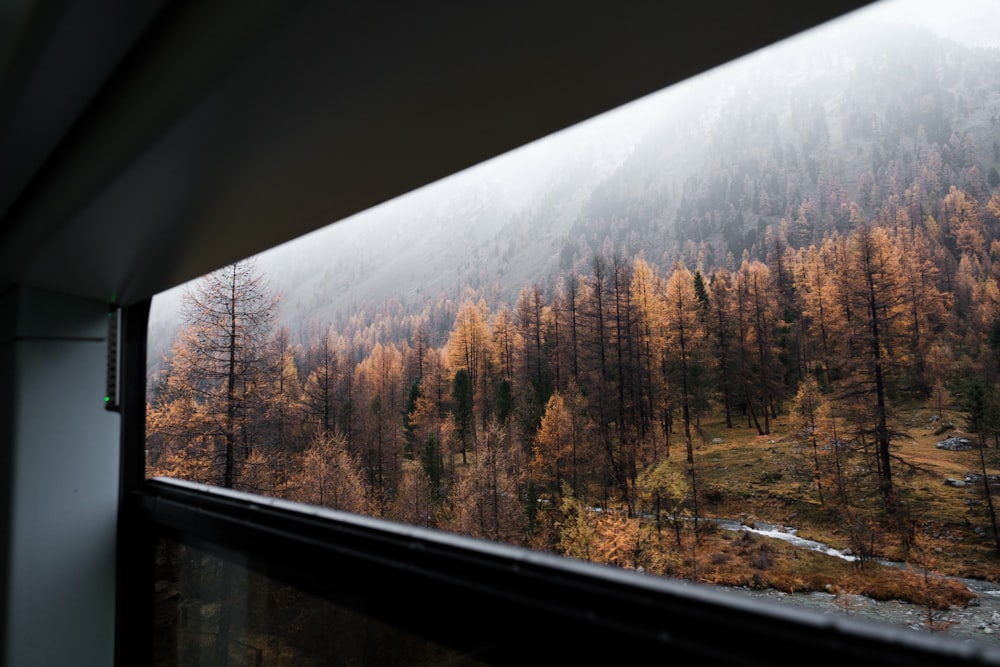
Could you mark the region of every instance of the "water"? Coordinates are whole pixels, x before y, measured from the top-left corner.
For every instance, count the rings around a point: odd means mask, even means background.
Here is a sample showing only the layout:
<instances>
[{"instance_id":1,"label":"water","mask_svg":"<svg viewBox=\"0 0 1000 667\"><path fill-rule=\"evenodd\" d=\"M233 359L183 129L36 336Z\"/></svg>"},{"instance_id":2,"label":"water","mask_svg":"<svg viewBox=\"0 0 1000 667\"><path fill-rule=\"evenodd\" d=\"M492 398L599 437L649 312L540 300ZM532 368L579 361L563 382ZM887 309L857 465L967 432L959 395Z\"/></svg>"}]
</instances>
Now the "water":
<instances>
[{"instance_id":1,"label":"water","mask_svg":"<svg viewBox=\"0 0 1000 667\"><path fill-rule=\"evenodd\" d=\"M748 526L734 520L719 519L713 521L722 528L729 530L750 532L773 538L784 540L795 546L851 561L857 560L854 556L840 551L820 542L804 539L797 536L794 528L756 522L753 526Z\"/></svg>"}]
</instances>

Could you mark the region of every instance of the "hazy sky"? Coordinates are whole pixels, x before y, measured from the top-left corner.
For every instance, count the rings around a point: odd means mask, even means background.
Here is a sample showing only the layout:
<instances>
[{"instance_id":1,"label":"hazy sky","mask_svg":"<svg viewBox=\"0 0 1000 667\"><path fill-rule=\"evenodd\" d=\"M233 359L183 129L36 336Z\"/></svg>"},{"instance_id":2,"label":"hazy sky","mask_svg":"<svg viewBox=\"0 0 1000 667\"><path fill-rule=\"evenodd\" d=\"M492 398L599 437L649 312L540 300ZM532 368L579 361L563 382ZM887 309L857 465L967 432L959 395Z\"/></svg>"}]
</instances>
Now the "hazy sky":
<instances>
[{"instance_id":1,"label":"hazy sky","mask_svg":"<svg viewBox=\"0 0 1000 667\"><path fill-rule=\"evenodd\" d=\"M941 35L970 46L987 46L1000 47L1000 0L883 0L870 7L859 10L857 14L888 22L912 23L924 26Z\"/></svg>"}]
</instances>

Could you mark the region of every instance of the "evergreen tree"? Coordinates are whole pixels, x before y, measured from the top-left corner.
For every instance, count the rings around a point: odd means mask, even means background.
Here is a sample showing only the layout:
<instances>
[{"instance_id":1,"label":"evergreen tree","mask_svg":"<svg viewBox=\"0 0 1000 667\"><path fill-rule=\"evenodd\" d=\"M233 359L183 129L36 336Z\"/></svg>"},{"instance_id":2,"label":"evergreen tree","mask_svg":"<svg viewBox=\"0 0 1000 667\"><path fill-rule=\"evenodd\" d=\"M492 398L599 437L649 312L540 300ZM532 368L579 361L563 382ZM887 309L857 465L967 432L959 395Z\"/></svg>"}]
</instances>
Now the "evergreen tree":
<instances>
[{"instance_id":1,"label":"evergreen tree","mask_svg":"<svg viewBox=\"0 0 1000 667\"><path fill-rule=\"evenodd\" d=\"M467 451L474 442L474 425L473 384L469 372L464 368L460 368L455 374L452 385L452 403L451 410L454 417L460 440L463 465L467 462Z\"/></svg>"}]
</instances>

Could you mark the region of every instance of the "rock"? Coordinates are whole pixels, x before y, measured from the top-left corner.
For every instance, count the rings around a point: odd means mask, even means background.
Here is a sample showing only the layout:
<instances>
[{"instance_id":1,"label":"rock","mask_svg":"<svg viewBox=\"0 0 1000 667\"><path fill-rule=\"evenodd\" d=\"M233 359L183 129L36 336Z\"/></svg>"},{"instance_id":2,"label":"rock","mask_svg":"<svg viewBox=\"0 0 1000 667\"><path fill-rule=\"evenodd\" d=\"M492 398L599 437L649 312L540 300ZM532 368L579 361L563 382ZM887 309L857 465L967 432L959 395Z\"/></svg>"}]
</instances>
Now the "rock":
<instances>
[{"instance_id":1,"label":"rock","mask_svg":"<svg viewBox=\"0 0 1000 667\"><path fill-rule=\"evenodd\" d=\"M966 481L953 478L946 478L944 483L948 486L962 488L966 486Z\"/></svg>"},{"instance_id":2,"label":"rock","mask_svg":"<svg viewBox=\"0 0 1000 667\"><path fill-rule=\"evenodd\" d=\"M984 478L981 473L971 471L965 475L965 480L967 484L982 484ZM1000 484L1000 476L996 475L988 475L986 478L991 487Z\"/></svg>"},{"instance_id":3,"label":"rock","mask_svg":"<svg viewBox=\"0 0 1000 667\"><path fill-rule=\"evenodd\" d=\"M940 441L936 444L936 448L952 451L972 450L972 442L967 438L953 436Z\"/></svg>"}]
</instances>

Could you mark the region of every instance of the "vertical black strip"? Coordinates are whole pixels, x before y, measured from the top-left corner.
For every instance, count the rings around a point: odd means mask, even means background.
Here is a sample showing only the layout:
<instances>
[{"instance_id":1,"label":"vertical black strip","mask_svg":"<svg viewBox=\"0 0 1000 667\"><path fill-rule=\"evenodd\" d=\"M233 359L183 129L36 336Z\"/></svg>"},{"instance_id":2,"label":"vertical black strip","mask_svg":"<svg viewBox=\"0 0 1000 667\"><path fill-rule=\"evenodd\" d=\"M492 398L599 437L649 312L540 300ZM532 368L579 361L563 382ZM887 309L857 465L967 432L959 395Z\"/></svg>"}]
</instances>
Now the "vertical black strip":
<instances>
[{"instance_id":1,"label":"vertical black strip","mask_svg":"<svg viewBox=\"0 0 1000 667\"><path fill-rule=\"evenodd\" d=\"M151 298L140 303L120 309L118 352L120 366L118 370L121 422L118 534L117 544L116 639L116 667L127 667L151 664L153 635L153 595L154 538L147 522L141 521L139 499L136 493L145 481L145 413L147 328Z\"/></svg>"},{"instance_id":2,"label":"vertical black strip","mask_svg":"<svg viewBox=\"0 0 1000 667\"><path fill-rule=\"evenodd\" d=\"M105 407L112 411L120 411L120 381L119 377L121 365L121 326L122 320L120 307L110 306L108 313L107 357Z\"/></svg>"}]
</instances>

